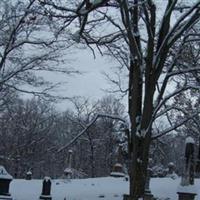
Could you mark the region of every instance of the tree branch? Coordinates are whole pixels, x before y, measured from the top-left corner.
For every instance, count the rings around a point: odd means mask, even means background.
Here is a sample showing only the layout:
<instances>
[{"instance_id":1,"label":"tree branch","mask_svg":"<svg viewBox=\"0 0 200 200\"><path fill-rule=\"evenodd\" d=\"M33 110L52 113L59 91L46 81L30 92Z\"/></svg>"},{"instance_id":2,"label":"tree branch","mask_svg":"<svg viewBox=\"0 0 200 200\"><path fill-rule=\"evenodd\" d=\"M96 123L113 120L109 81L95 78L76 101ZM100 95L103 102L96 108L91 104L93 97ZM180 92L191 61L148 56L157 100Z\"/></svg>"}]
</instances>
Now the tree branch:
<instances>
[{"instance_id":1,"label":"tree branch","mask_svg":"<svg viewBox=\"0 0 200 200\"><path fill-rule=\"evenodd\" d=\"M59 153L64 150L68 148L70 146L74 144L84 133L88 131L88 130L98 119L99 118L109 118L114 120L118 120L126 124L126 121L123 119L117 116L111 115L101 114L97 114L90 123L86 126L85 127L75 138L74 136L74 140L73 138L69 143L58 149L57 153Z\"/></svg>"}]
</instances>

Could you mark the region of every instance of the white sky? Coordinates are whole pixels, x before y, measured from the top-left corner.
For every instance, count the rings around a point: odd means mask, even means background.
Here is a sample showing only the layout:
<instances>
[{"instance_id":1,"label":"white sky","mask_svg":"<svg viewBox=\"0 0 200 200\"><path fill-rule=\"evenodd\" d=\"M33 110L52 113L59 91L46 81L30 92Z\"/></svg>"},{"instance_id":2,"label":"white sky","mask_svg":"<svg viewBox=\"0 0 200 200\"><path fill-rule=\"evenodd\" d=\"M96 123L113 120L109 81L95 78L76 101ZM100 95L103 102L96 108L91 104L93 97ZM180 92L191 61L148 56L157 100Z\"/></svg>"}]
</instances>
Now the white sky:
<instances>
[{"instance_id":1,"label":"white sky","mask_svg":"<svg viewBox=\"0 0 200 200\"><path fill-rule=\"evenodd\" d=\"M102 72L113 73L111 69L117 65L114 60L109 59L100 55L96 55L95 60L91 51L92 50L87 50L81 49L83 50L78 50L74 52L68 56L70 60L69 65L74 67L75 71L76 69L84 73L80 75L76 75L68 76L60 74L52 74L46 78L51 81L56 82L62 81L67 83L63 83L56 91L55 94L58 95L70 97L77 96L83 96L93 101L101 98L107 94L109 94L102 90L109 89L111 85L110 85L102 73ZM62 110L68 108L70 104L67 100L57 104L58 108Z\"/></svg>"}]
</instances>

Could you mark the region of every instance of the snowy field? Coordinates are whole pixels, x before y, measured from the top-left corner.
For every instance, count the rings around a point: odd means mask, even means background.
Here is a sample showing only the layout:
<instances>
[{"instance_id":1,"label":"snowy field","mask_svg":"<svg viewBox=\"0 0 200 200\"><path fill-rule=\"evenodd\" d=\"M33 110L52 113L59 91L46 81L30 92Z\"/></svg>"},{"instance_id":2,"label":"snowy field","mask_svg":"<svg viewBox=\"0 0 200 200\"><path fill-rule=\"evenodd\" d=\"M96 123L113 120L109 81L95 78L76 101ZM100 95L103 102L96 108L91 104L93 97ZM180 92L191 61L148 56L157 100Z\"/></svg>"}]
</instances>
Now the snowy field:
<instances>
[{"instance_id":1,"label":"snowy field","mask_svg":"<svg viewBox=\"0 0 200 200\"><path fill-rule=\"evenodd\" d=\"M80 179L72 180L69 182L61 180L52 180L52 200L123 200L123 193L128 193L128 182L121 178L106 177L104 178L100 178ZM10 188L10 192L14 200L38 200L42 190L42 180L31 180L31 181L19 179L16 179L11 182ZM167 197L171 200L178 200L176 190L181 180L179 179L174 180L170 178L153 178L151 181L151 190L155 197L159 197L163 200L167 198ZM194 181L198 191L198 197L196 197L196 200L200 200L200 179Z\"/></svg>"}]
</instances>

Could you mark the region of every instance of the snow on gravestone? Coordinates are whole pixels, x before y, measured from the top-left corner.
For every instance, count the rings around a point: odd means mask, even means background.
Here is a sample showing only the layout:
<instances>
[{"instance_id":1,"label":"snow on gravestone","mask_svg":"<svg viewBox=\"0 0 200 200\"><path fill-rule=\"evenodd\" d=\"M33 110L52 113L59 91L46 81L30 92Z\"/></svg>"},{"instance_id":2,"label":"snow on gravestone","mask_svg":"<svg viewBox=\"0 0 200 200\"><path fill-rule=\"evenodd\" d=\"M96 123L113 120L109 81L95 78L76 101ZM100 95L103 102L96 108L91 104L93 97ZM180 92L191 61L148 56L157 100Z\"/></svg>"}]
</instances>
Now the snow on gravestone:
<instances>
[{"instance_id":1,"label":"snow on gravestone","mask_svg":"<svg viewBox=\"0 0 200 200\"><path fill-rule=\"evenodd\" d=\"M67 163L66 161L67 167L64 171L65 176L68 180L72 178L73 171L72 170L72 166L71 168L72 164L72 155L73 151L71 150L68 151Z\"/></svg>"},{"instance_id":2,"label":"snow on gravestone","mask_svg":"<svg viewBox=\"0 0 200 200\"><path fill-rule=\"evenodd\" d=\"M52 199L51 194L51 178L49 177L44 177L42 189L42 194L40 195L40 199L47 200L51 200Z\"/></svg>"},{"instance_id":3,"label":"snow on gravestone","mask_svg":"<svg viewBox=\"0 0 200 200\"><path fill-rule=\"evenodd\" d=\"M13 177L8 173L4 167L5 166L0 166L0 199L3 199L12 200L12 198L9 192L9 187L11 180L12 182Z\"/></svg>"},{"instance_id":4,"label":"snow on gravestone","mask_svg":"<svg viewBox=\"0 0 200 200\"><path fill-rule=\"evenodd\" d=\"M32 172L30 171L29 170L26 174L26 180L31 180L32 178Z\"/></svg>"},{"instance_id":5,"label":"snow on gravestone","mask_svg":"<svg viewBox=\"0 0 200 200\"><path fill-rule=\"evenodd\" d=\"M116 163L113 167L113 169L111 173L110 172L110 176L115 177L125 177L125 175L123 171L123 167L120 163Z\"/></svg>"},{"instance_id":6,"label":"snow on gravestone","mask_svg":"<svg viewBox=\"0 0 200 200\"><path fill-rule=\"evenodd\" d=\"M177 189L178 197L179 195L179 200L194 200L197 192L194 183L194 146L195 142L193 138L191 137L187 137L185 143L186 143L185 152L185 165L184 172L182 176L181 182Z\"/></svg>"}]
</instances>

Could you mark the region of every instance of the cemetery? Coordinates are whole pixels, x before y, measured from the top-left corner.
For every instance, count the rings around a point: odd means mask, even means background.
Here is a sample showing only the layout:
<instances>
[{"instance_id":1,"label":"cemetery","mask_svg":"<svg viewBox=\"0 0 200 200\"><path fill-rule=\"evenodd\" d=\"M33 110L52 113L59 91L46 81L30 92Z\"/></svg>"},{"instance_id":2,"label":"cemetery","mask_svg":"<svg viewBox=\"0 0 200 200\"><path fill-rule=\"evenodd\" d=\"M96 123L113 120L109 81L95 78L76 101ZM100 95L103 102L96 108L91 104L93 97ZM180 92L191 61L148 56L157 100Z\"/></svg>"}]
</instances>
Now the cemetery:
<instances>
[{"instance_id":1,"label":"cemetery","mask_svg":"<svg viewBox=\"0 0 200 200\"><path fill-rule=\"evenodd\" d=\"M200 200L200 0L0 0L0 200Z\"/></svg>"},{"instance_id":2,"label":"cemetery","mask_svg":"<svg viewBox=\"0 0 200 200\"><path fill-rule=\"evenodd\" d=\"M64 178L60 179L52 179L45 176L43 180L31 179L32 174L31 171L27 171L25 179L14 179L6 170L3 166L0 166L0 200L43 200L97 200L101 199L110 200L123 200L121 199L129 200L129 195L125 195L128 191L129 179L128 175L124 173L122 165L123 164L117 163L113 166L113 172L111 172L110 177L93 178L85 179L73 179L71 167L72 153L71 149L68 153L67 163L67 167L64 171ZM200 179L197 175L199 174L199 154L195 160L194 153L194 146L195 142L192 137L187 137L185 144L185 155L184 172L181 177L175 176L175 167L173 163L169 163L167 173L165 177L151 177L152 173L152 169L148 167L148 176L145 188L145 193L144 200L167 200L171 199L184 200L196 200L200 198ZM120 162L120 151L118 151L118 162Z\"/></svg>"},{"instance_id":3,"label":"cemetery","mask_svg":"<svg viewBox=\"0 0 200 200\"><path fill-rule=\"evenodd\" d=\"M78 179L73 179L69 182L62 179L55 180L51 180L52 183L51 188L51 196L49 196L45 199L60 200L106 200L122 200L124 194L128 193L128 181L121 177L120 178L110 177L106 177L104 178ZM11 182L9 191L12 196L12 200L28 200L26 199L35 200L39 200L42 194L42 188L43 180L31 180L15 179ZM174 200L178 200L177 189L180 183L181 179L161 178L152 178L150 182L150 186L151 192L155 197L159 197L160 200L165 200L169 199ZM196 197L200 195L200 190L198 186L200 185L200 180L195 178L196 192ZM103 197L99 197L102 195Z\"/></svg>"}]
</instances>

